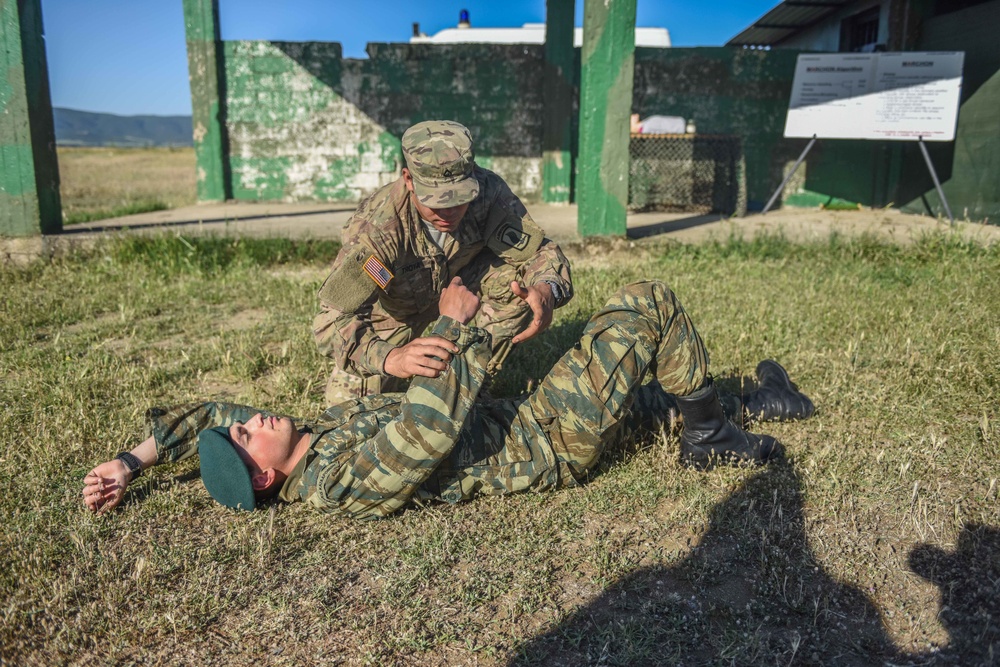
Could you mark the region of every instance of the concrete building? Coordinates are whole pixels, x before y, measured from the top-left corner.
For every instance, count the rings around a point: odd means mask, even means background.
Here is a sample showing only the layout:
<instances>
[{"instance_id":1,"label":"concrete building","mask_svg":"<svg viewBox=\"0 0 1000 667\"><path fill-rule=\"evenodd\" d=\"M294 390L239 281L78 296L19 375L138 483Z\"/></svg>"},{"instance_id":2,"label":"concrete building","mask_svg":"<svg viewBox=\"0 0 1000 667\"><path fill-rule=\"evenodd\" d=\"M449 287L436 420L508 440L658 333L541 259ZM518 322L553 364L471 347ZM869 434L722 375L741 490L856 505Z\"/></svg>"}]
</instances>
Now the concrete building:
<instances>
[{"instance_id":1,"label":"concrete building","mask_svg":"<svg viewBox=\"0 0 1000 667\"><path fill-rule=\"evenodd\" d=\"M456 27L442 30L431 36L420 33L419 28L415 26L415 35L408 41L412 44L451 44L470 43L493 44L545 44L546 28L545 23L525 23L520 28L472 27L467 14L462 14ZM668 48L672 45L667 28L643 27L635 27L635 47ZM581 48L583 41L583 28L575 27L573 38L574 48Z\"/></svg>"},{"instance_id":2,"label":"concrete building","mask_svg":"<svg viewBox=\"0 0 1000 667\"><path fill-rule=\"evenodd\" d=\"M1000 46L995 33L1000 21L1000 0L790 0L780 3L729 41L726 46L775 51L846 52L915 51L961 51L965 53L963 82L956 141L928 145L947 199L957 217L1000 220L1000 113ZM914 142L851 141L840 140L817 143L818 154L810 153L803 180L783 198L788 205L813 205L836 198L879 207L893 205L910 212L943 213L925 164Z\"/></svg>"}]
</instances>

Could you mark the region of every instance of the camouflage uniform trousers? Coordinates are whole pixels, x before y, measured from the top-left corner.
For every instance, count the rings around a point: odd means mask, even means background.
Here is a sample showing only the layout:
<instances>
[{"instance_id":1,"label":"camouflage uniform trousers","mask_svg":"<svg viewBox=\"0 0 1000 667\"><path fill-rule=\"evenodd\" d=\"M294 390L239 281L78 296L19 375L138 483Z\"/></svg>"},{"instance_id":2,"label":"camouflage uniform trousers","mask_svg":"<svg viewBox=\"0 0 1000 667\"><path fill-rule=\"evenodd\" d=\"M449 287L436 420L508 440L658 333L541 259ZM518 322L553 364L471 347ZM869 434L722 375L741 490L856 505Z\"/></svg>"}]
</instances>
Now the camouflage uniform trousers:
<instances>
[{"instance_id":1,"label":"camouflage uniform trousers","mask_svg":"<svg viewBox=\"0 0 1000 667\"><path fill-rule=\"evenodd\" d=\"M512 294L509 284L515 280L524 281L518 268L507 263L490 252L482 252L457 274L466 286L481 297L481 306L476 316L469 324L486 330L491 334L493 342L492 356L486 371L490 377L499 372L514 346L511 339L530 325L533 314L526 302ZM336 367L328 379L325 395L327 405L336 405L345 401L382 393L405 391L411 380L387 375L376 375L362 378ZM436 308L429 320L409 322L397 328L377 331L380 338L398 347L426 334L437 317Z\"/></svg>"},{"instance_id":2,"label":"camouflage uniform trousers","mask_svg":"<svg viewBox=\"0 0 1000 667\"><path fill-rule=\"evenodd\" d=\"M667 394L688 395L701 387L708 377L709 355L691 320L672 291L662 281L640 282L623 288L588 323L579 342L561 359L528 399L532 413L547 435L560 464L560 485L572 485L583 481L623 425L633 428L666 419L672 400ZM643 382L651 378L656 380L643 387Z\"/></svg>"}]
</instances>

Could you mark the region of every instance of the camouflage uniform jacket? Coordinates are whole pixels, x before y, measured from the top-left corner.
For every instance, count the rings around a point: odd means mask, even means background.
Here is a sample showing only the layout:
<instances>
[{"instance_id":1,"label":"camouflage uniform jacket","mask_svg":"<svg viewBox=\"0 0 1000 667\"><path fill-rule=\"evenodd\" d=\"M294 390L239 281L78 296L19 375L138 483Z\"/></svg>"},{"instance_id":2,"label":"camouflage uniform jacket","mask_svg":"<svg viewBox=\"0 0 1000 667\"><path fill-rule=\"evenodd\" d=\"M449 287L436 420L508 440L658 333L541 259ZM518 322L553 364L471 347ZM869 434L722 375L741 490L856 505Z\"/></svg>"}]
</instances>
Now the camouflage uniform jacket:
<instances>
[{"instance_id":1,"label":"camouflage uniform jacket","mask_svg":"<svg viewBox=\"0 0 1000 667\"><path fill-rule=\"evenodd\" d=\"M574 478L562 471L545 429L539 424L525 400L476 402L491 352L491 338L484 330L461 325L448 317L440 317L430 333L455 342L460 348L448 371L436 379L416 378L406 393L381 394L346 402L327 410L321 418L313 421L293 420L300 431L311 433L311 446L286 481L278 496L285 501L303 500L325 511L337 511L359 519L387 516L412 501L439 499L453 503L480 494L504 494L528 489L543 490L561 485L576 485ZM196 453L197 434L203 429L244 421L258 412L252 408L222 403L203 403L148 411L147 433L155 437L159 463L180 460Z\"/></svg>"},{"instance_id":2,"label":"camouflage uniform jacket","mask_svg":"<svg viewBox=\"0 0 1000 667\"><path fill-rule=\"evenodd\" d=\"M440 292L458 272L482 252L491 252L507 263L518 267L525 283L530 286L543 281L554 281L566 296L564 304L572 294L569 264L561 249L536 226L524 206L499 176L478 166L474 171L481 194L471 203L455 235L445 235L444 248L440 248L429 238L402 178L380 189L364 201L345 227L342 237L344 245L319 293L321 311L314 324L314 335L321 353L334 359L339 368L361 377L383 374L384 359L394 346L379 337L376 331L393 331L403 326L422 327L435 320ZM383 289L375 280L388 281Z\"/></svg>"}]
</instances>

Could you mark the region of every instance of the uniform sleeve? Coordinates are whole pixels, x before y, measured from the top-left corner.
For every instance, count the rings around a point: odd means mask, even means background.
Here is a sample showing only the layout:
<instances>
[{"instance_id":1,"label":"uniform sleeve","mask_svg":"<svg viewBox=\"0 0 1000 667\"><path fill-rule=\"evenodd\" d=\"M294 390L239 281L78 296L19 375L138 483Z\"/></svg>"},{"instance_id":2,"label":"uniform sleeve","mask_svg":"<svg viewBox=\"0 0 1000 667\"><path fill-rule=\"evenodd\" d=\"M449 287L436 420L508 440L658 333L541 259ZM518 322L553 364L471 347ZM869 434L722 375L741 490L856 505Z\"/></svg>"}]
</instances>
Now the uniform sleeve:
<instances>
[{"instance_id":1,"label":"uniform sleeve","mask_svg":"<svg viewBox=\"0 0 1000 667\"><path fill-rule=\"evenodd\" d=\"M547 281L555 282L565 295L559 306L566 303L574 296L569 261L556 243L545 237L544 231L535 223L520 200L501 179L497 178L496 189L490 204L487 245L507 263L517 267L528 286Z\"/></svg>"},{"instance_id":2,"label":"uniform sleeve","mask_svg":"<svg viewBox=\"0 0 1000 667\"><path fill-rule=\"evenodd\" d=\"M574 294L569 262L559 246L552 241L546 238L534 256L526 261L522 269L526 284L534 285L547 281L551 281L557 284L562 290L564 296L562 301L557 305L561 306L567 304Z\"/></svg>"},{"instance_id":3,"label":"uniform sleeve","mask_svg":"<svg viewBox=\"0 0 1000 667\"><path fill-rule=\"evenodd\" d=\"M157 464L180 461L196 454L198 434L203 430L220 426L228 426L238 421L244 422L261 411L249 406L225 403L207 402L185 404L169 408L151 408L145 415L145 435L154 437L157 453Z\"/></svg>"},{"instance_id":4,"label":"uniform sleeve","mask_svg":"<svg viewBox=\"0 0 1000 667\"><path fill-rule=\"evenodd\" d=\"M319 292L320 311L313 321L313 334L319 351L334 360L339 368L363 377L383 374L384 359L394 347L379 338L371 323L372 308L377 300L380 288L365 268L366 264L377 273L380 266L387 271L394 258L387 257L385 245L366 235L362 222L348 226L344 237L349 239L336 258L331 271ZM373 257L379 264L370 263Z\"/></svg>"},{"instance_id":5,"label":"uniform sleeve","mask_svg":"<svg viewBox=\"0 0 1000 667\"><path fill-rule=\"evenodd\" d=\"M437 378L416 377L400 403L400 413L370 439L355 449L349 458L342 458L321 473L317 485L322 509L342 512L356 518L375 518L389 515L404 506L454 448L481 387L491 352L490 335L483 330L460 325L450 318L440 317L431 333L455 342L461 350L453 358L447 371Z\"/></svg>"}]
</instances>

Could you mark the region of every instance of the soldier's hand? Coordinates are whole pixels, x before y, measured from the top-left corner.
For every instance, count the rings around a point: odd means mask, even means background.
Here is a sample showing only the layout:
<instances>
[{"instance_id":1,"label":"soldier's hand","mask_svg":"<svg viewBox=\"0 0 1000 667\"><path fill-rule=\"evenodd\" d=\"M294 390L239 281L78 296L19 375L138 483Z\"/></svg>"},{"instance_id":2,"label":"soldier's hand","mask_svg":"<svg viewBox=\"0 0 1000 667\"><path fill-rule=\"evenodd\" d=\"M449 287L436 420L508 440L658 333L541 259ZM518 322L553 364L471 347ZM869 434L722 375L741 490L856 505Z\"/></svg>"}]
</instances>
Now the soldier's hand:
<instances>
[{"instance_id":1,"label":"soldier's hand","mask_svg":"<svg viewBox=\"0 0 1000 667\"><path fill-rule=\"evenodd\" d=\"M512 281L510 287L512 292L518 297L526 301L533 313L534 318L527 328L512 339L515 344L523 342L541 333L548 328L551 323L555 306L555 299L548 284L542 283L525 288L519 281Z\"/></svg>"},{"instance_id":2,"label":"soldier's hand","mask_svg":"<svg viewBox=\"0 0 1000 667\"><path fill-rule=\"evenodd\" d=\"M93 512L103 513L117 506L122 499L131 477L129 470L121 460L113 459L97 466L84 477L83 500L86 507Z\"/></svg>"},{"instance_id":3,"label":"soldier's hand","mask_svg":"<svg viewBox=\"0 0 1000 667\"><path fill-rule=\"evenodd\" d=\"M480 298L464 286L460 277L454 277L449 285L443 290L439 299L439 314L449 317L466 325L474 317L480 306Z\"/></svg>"},{"instance_id":4,"label":"soldier's hand","mask_svg":"<svg viewBox=\"0 0 1000 667\"><path fill-rule=\"evenodd\" d=\"M436 378L446 369L453 355L460 349L453 343L437 336L430 336L416 339L405 345L393 349L386 357L383 368L386 373L393 376L405 379L415 376Z\"/></svg>"}]
</instances>

